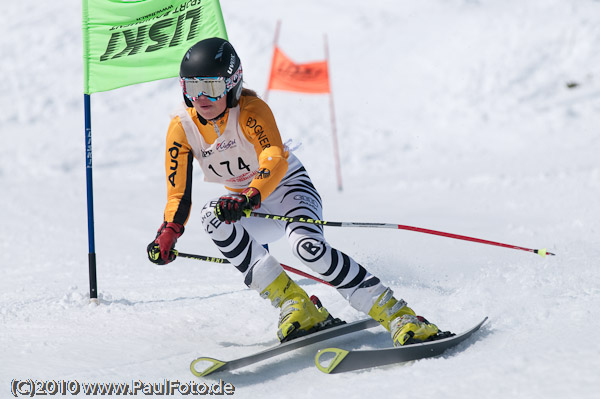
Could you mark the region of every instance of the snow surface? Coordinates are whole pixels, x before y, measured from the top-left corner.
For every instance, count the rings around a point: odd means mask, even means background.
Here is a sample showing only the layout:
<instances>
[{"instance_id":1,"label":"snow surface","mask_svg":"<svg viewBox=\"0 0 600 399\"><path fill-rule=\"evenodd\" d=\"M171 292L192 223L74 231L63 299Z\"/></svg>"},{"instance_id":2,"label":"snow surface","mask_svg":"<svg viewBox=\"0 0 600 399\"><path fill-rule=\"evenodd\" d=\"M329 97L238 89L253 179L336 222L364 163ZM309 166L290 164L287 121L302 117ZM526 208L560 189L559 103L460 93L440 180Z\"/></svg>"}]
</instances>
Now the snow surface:
<instances>
[{"instance_id":1,"label":"snow surface","mask_svg":"<svg viewBox=\"0 0 600 399\"><path fill-rule=\"evenodd\" d=\"M491 318L473 340L439 358L339 375L325 375L312 366L316 347L200 381L189 372L189 361L201 355L229 359L262 350L276 342L277 310L245 287L237 271L229 266L181 259L166 267L153 266L146 258L145 248L161 222L165 198L163 151L168 116L181 99L178 84L174 78L92 95L96 237L100 305L89 304L82 79L81 10L76 1L23 1L3 3L0 27L0 219L0 398L9 398L12 379L71 380L85 382L229 381L239 398L295 397L336 398L392 397L493 398L597 398L600 387L600 227L600 133L600 2L589 0L459 0L347 2L342 0L289 2L230 0L221 2L230 38L242 58L247 86L265 92L276 20L282 19L281 48L297 62L323 59L323 34L328 36L344 185L343 193L336 190L327 96L272 92L269 99L284 138L303 143L297 151L324 197L326 220L401 223L556 252L558 256L545 259L530 253L404 231L328 228L327 238L389 284L414 309L443 328L461 332L485 316ZM332 289L300 277L304 289L319 296L333 314L351 321L363 318ZM197 213L192 212L186 233L177 243L180 251L219 256L203 233ZM391 344L387 332L377 329L327 343L345 348L381 348ZM222 187L203 183L197 170L194 194L196 206L223 192ZM292 257L283 241L271 246L273 254L284 263L308 271Z\"/></svg>"}]
</instances>

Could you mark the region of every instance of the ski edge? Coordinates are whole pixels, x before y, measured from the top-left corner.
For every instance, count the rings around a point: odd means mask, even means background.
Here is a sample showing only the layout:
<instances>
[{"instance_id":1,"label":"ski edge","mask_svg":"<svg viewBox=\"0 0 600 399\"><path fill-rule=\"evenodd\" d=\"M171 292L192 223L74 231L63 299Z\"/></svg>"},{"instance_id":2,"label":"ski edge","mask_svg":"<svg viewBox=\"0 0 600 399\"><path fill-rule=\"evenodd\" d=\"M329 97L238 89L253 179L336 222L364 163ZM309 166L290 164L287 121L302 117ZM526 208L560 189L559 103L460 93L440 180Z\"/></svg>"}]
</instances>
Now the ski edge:
<instances>
[{"instance_id":1,"label":"ski edge","mask_svg":"<svg viewBox=\"0 0 600 399\"><path fill-rule=\"evenodd\" d=\"M458 345L470 337L474 333L479 330L488 319L487 315L484 319L471 328L451 337L422 343L408 345L405 347L376 349L374 350L355 350L355 351L332 347L319 350L315 356L315 364L318 369L324 373L329 374L334 374L342 372L359 370L365 368L378 367L376 366L358 367L345 370L343 366L338 368L348 355L356 355L369 352L379 352L383 351L388 352L409 347L414 348L420 347L437 346L444 343L449 343L453 342L453 344L442 349L438 352L435 352L430 356L414 359L412 360L418 360L438 356L450 348ZM333 354L333 357L326 366L320 362L320 357L325 354ZM380 364L381 366L393 363Z\"/></svg>"}]
</instances>

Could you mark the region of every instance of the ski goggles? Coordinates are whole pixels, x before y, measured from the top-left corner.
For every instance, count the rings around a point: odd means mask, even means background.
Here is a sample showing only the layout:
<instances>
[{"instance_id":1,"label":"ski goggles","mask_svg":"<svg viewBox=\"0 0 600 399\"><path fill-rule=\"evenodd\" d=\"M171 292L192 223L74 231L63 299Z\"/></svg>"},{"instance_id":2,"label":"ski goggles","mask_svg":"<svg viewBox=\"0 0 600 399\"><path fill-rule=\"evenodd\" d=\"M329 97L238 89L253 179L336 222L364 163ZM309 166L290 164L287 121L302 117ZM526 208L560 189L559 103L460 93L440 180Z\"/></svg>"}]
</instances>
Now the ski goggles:
<instances>
[{"instance_id":1,"label":"ski goggles","mask_svg":"<svg viewBox=\"0 0 600 399\"><path fill-rule=\"evenodd\" d=\"M241 81L242 75L242 69L240 65L235 73L230 78L216 77L204 77L180 78L180 82L184 94L191 102L196 100L201 96L205 96L212 102L219 100L237 84Z\"/></svg>"}]
</instances>

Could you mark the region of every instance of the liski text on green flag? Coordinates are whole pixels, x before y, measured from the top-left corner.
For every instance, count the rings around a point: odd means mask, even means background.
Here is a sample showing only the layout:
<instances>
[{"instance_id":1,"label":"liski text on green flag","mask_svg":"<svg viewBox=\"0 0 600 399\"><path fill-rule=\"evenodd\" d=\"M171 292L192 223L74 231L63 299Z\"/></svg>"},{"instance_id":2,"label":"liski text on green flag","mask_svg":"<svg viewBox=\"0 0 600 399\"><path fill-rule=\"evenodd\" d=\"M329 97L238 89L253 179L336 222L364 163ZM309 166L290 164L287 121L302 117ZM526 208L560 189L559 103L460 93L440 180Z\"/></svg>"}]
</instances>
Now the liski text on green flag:
<instances>
[{"instance_id":1,"label":"liski text on green flag","mask_svg":"<svg viewBox=\"0 0 600 399\"><path fill-rule=\"evenodd\" d=\"M128 85L177 76L180 62L186 50L199 40L210 37L221 37L227 39L226 30L218 0L83 0L82 13L84 72L84 94L110 90Z\"/></svg>"}]
</instances>

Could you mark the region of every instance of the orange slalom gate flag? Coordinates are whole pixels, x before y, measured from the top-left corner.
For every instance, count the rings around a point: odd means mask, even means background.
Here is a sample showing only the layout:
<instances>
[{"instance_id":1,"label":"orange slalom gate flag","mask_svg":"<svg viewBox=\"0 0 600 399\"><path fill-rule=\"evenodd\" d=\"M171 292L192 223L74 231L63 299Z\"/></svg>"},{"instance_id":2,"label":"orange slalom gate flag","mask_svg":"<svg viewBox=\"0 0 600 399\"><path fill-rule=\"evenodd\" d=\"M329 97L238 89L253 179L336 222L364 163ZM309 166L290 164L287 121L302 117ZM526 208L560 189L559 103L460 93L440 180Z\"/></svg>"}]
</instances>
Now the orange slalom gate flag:
<instances>
[{"instance_id":1,"label":"orange slalom gate flag","mask_svg":"<svg viewBox=\"0 0 600 399\"><path fill-rule=\"evenodd\" d=\"M268 90L277 90L310 93L330 93L330 87L327 61L316 62L299 64L295 63L288 57L277 47L275 47L270 77L268 86Z\"/></svg>"}]
</instances>

